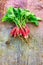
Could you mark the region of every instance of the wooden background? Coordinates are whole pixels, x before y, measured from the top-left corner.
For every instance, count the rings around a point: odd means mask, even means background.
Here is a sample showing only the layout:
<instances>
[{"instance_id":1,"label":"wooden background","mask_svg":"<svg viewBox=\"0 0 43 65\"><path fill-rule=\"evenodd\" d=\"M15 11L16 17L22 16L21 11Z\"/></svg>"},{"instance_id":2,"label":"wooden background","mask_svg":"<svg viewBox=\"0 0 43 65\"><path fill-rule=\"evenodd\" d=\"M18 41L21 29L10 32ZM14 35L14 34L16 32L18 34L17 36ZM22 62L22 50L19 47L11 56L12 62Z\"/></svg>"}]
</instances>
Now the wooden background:
<instances>
[{"instance_id":1,"label":"wooden background","mask_svg":"<svg viewBox=\"0 0 43 65\"><path fill-rule=\"evenodd\" d=\"M9 6L7 6L8 3L11 7L12 5L10 4L12 3L8 1L12 1L10 0L0 0L0 65L43 65L43 21L40 22L38 27L34 26L35 25L28 24L29 27L31 31L30 39L29 37L27 41L28 41L28 43L24 43L26 42L24 41L19 38L16 39L12 38L9 45L6 45L5 43L8 39L9 38L9 34L13 26L13 25L6 23L2 23L1 20L3 16L6 12L6 11ZM29 11L30 9L32 13L33 11L36 15L37 16L42 18L43 20L43 0L24 0L26 1L21 0L11 0L14 1L14 4L15 6L17 1L17 5L18 7L20 3L20 7L29 9ZM21 6L21 1L22 3L23 6Z\"/></svg>"}]
</instances>

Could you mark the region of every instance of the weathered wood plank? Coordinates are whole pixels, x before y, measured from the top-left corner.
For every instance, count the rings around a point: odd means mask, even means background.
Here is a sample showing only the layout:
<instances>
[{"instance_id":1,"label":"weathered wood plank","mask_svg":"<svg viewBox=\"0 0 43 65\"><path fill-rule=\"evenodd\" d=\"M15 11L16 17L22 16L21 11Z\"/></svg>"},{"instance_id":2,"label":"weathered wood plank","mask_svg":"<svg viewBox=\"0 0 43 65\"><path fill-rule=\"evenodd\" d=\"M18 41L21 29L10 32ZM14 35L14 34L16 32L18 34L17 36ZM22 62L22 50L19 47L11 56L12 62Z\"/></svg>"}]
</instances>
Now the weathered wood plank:
<instances>
[{"instance_id":1,"label":"weathered wood plank","mask_svg":"<svg viewBox=\"0 0 43 65\"><path fill-rule=\"evenodd\" d=\"M31 25L31 24L28 25L31 30L31 35L30 35L30 38L28 38L28 44L24 42L23 40L20 39L20 38L14 39L13 37L12 40L10 41L10 44L8 45L4 43L8 40L9 34L11 30L12 25L9 24L6 24L6 23L3 24L3 23L0 23L0 65L43 65L43 22L40 22L39 27L35 27L34 25ZM38 0L27 0L27 8L29 8L31 11L34 12L35 14L40 17L43 18L43 15L42 14L43 14L43 8L42 8L43 2L42 1L38 1ZM39 9L37 7L39 7L40 8L41 5L41 8L39 12ZM40 6L39 5L40 4ZM3 1L2 1L3 2ZM41 4L40 3L41 3ZM3 9L3 8L2 8ZM2 11L3 11L3 10ZM2 13L1 14L2 14ZM1 21L0 21L1 22Z\"/></svg>"}]
</instances>

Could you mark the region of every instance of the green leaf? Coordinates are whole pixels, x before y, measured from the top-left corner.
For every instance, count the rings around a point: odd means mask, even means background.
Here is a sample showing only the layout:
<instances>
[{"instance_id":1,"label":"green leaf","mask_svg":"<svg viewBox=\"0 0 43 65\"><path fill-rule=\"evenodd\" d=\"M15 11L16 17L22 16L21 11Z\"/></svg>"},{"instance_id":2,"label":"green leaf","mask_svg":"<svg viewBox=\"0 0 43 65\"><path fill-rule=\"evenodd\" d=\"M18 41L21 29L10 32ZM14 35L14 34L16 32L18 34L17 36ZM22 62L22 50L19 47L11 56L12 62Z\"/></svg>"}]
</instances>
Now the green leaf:
<instances>
[{"instance_id":1,"label":"green leaf","mask_svg":"<svg viewBox=\"0 0 43 65\"><path fill-rule=\"evenodd\" d=\"M6 21L10 21L13 20L14 16L15 17L13 10L13 8L11 6L8 10L6 15L2 18L2 22Z\"/></svg>"},{"instance_id":2,"label":"green leaf","mask_svg":"<svg viewBox=\"0 0 43 65\"><path fill-rule=\"evenodd\" d=\"M22 27L26 25L27 21L29 23L32 23L36 25L37 27L39 24L39 20L41 20L41 18L36 17L34 13L32 13L28 10L20 8L16 8L10 7L7 12L5 16L2 18L2 22L6 22L5 21L12 23L11 22L16 24L18 27Z\"/></svg>"},{"instance_id":3,"label":"green leaf","mask_svg":"<svg viewBox=\"0 0 43 65\"><path fill-rule=\"evenodd\" d=\"M41 18L37 17L37 20L39 21L43 20Z\"/></svg>"},{"instance_id":4,"label":"green leaf","mask_svg":"<svg viewBox=\"0 0 43 65\"><path fill-rule=\"evenodd\" d=\"M39 24L39 22L37 21L34 23L37 27Z\"/></svg>"},{"instance_id":5,"label":"green leaf","mask_svg":"<svg viewBox=\"0 0 43 65\"><path fill-rule=\"evenodd\" d=\"M41 18L37 18L35 15L29 14L31 15L27 16L27 22L29 22L35 24L37 27L39 24L39 19Z\"/></svg>"}]
</instances>

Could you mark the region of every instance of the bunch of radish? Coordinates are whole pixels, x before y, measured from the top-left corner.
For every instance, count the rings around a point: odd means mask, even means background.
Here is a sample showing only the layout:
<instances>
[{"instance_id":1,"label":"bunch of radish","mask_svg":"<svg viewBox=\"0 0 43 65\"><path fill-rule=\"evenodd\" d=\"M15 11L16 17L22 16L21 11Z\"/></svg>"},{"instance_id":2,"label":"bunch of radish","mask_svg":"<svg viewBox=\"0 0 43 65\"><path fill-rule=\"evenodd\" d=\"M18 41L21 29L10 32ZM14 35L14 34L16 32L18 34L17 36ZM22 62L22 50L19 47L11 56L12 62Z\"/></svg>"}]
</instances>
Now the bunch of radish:
<instances>
[{"instance_id":1,"label":"bunch of radish","mask_svg":"<svg viewBox=\"0 0 43 65\"><path fill-rule=\"evenodd\" d=\"M29 34L30 34L30 30L27 25L27 23L32 23L36 25L37 27L39 24L39 22L38 21L42 19L37 17L36 18L35 14L32 13L28 10L20 8L16 8L10 7L7 12L5 16L3 17L2 22L8 21L7 22L16 24L16 27L13 28L10 34L10 35L15 37L19 36L23 36L23 38L28 38Z\"/></svg>"},{"instance_id":2,"label":"bunch of radish","mask_svg":"<svg viewBox=\"0 0 43 65\"><path fill-rule=\"evenodd\" d=\"M30 33L30 28L29 30L28 26L25 26L25 28L18 28L17 26L13 28L10 34L12 34L10 35L15 37L19 36L23 36L23 38L28 38L28 37Z\"/></svg>"}]
</instances>

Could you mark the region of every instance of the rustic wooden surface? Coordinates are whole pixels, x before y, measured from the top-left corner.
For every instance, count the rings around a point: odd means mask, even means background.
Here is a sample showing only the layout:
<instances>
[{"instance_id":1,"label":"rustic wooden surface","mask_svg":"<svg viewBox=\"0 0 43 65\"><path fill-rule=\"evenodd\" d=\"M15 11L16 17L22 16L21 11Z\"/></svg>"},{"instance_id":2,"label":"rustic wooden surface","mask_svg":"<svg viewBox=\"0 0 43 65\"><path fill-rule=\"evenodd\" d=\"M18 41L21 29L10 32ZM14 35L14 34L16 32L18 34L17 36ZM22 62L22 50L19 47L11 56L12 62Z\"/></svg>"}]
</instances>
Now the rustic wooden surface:
<instances>
[{"instance_id":1,"label":"rustic wooden surface","mask_svg":"<svg viewBox=\"0 0 43 65\"><path fill-rule=\"evenodd\" d=\"M4 11L4 7L7 9L6 6L3 5L8 4L4 2L6 2L6 0L0 0L0 65L43 65L43 21L39 23L39 26L37 27L33 25L30 24L28 25L31 31L30 39L29 37L28 40L28 44L27 44L22 40L20 38L14 39L13 37L9 45L7 45L4 43L8 40L10 31L11 31L11 29L13 26L7 23L2 23L1 20L2 17L5 12ZM26 8L27 8L36 14L36 16L43 18L43 0L27 0L26 3L27 3ZM24 6L24 8L25 8L25 7Z\"/></svg>"}]
</instances>

